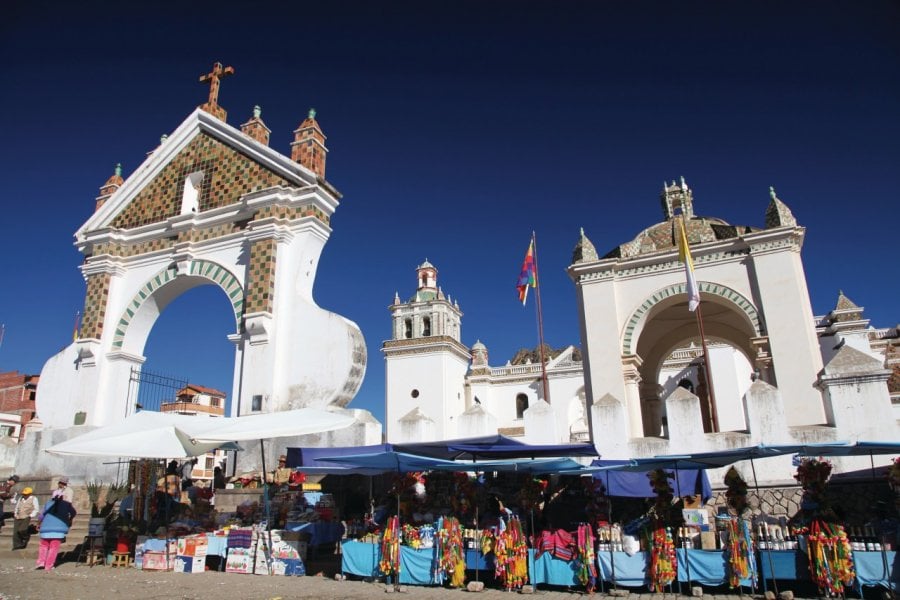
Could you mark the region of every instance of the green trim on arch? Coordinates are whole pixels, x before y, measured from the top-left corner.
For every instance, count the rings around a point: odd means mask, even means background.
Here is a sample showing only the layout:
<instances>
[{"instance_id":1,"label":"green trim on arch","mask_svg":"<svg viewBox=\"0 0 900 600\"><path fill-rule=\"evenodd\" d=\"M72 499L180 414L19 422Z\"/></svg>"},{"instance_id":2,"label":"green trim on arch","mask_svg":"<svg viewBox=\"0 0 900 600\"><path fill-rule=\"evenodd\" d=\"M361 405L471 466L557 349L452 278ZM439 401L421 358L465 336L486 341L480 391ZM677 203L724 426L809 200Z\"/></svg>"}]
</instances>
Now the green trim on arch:
<instances>
[{"instance_id":1,"label":"green trim on arch","mask_svg":"<svg viewBox=\"0 0 900 600\"><path fill-rule=\"evenodd\" d=\"M634 333L638 325L653 306L670 297L686 294L686 283L678 283L656 291L640 305L627 322L623 338L622 351L623 355L636 354ZM724 285L702 281L697 283L701 293L718 296L729 301L743 312L752 325L756 336L763 335L759 314L753 304L748 299L738 292Z\"/></svg>"},{"instance_id":2,"label":"green trim on arch","mask_svg":"<svg viewBox=\"0 0 900 600\"><path fill-rule=\"evenodd\" d=\"M224 290L233 308L236 326L236 331L239 331L244 308L244 291L238 279L229 271L220 265L212 262L201 260L191 261L190 275L204 278L214 283ZM126 332L131 320L141 306L154 292L175 279L178 275L176 267L173 265L155 275L142 287L128 304L117 324L112 345L113 349L120 350L123 345Z\"/></svg>"}]
</instances>

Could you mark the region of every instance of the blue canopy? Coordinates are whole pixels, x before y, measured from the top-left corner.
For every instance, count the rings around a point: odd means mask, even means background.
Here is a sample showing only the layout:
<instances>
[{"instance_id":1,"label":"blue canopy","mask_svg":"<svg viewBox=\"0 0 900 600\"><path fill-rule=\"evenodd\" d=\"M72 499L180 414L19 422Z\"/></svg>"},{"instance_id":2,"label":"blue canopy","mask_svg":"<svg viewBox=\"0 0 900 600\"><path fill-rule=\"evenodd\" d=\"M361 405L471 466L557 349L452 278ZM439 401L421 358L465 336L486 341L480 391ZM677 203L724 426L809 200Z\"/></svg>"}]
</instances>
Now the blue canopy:
<instances>
[{"instance_id":1,"label":"blue canopy","mask_svg":"<svg viewBox=\"0 0 900 600\"><path fill-rule=\"evenodd\" d=\"M853 444L840 443L826 444L817 444L804 446L802 450L797 453L803 456L861 456L884 455L900 455L900 443L896 442L870 442L860 441Z\"/></svg>"},{"instance_id":2,"label":"blue canopy","mask_svg":"<svg viewBox=\"0 0 900 600\"><path fill-rule=\"evenodd\" d=\"M307 468L322 467L333 470L337 467L345 467L349 465L341 465L335 461L322 462L318 459L325 457L332 458L347 455L368 454L388 451L392 450L392 446L388 444L378 444L376 445L341 447L308 447L286 448L286 466L292 468L302 468L305 472Z\"/></svg>"},{"instance_id":3,"label":"blue canopy","mask_svg":"<svg viewBox=\"0 0 900 600\"><path fill-rule=\"evenodd\" d=\"M644 459L644 463L638 464L638 460L625 461L607 460L596 460L591 463L596 469L584 469L587 471L594 470L593 476L604 483L608 495L613 496L650 498L656 495L646 474L650 470L662 469L677 476L672 485L677 494L682 496L699 494L705 503L712 495L712 490L704 469L674 467L673 463L651 462L655 459Z\"/></svg>"},{"instance_id":4,"label":"blue canopy","mask_svg":"<svg viewBox=\"0 0 900 600\"><path fill-rule=\"evenodd\" d=\"M431 470L441 468L448 470L461 470L456 462L428 457L418 456L396 451L381 452L330 457L320 457L318 460L324 463L336 463L343 468L361 468L373 471L377 473L394 472L410 472Z\"/></svg>"},{"instance_id":5,"label":"blue canopy","mask_svg":"<svg viewBox=\"0 0 900 600\"><path fill-rule=\"evenodd\" d=\"M497 434L493 435L444 441L401 444L395 444L393 449L401 452L450 460L466 459L471 460L497 458L525 458L587 456L598 457L597 451L592 444L531 445L510 437Z\"/></svg>"},{"instance_id":6,"label":"blue canopy","mask_svg":"<svg viewBox=\"0 0 900 600\"><path fill-rule=\"evenodd\" d=\"M481 472L490 471L515 472L537 474L545 474L574 471L583 468L580 464L570 458L550 458L548 459L526 460L480 461L476 462L460 461L455 462L450 466L443 465L432 468L436 470L471 471L477 471Z\"/></svg>"}]
</instances>

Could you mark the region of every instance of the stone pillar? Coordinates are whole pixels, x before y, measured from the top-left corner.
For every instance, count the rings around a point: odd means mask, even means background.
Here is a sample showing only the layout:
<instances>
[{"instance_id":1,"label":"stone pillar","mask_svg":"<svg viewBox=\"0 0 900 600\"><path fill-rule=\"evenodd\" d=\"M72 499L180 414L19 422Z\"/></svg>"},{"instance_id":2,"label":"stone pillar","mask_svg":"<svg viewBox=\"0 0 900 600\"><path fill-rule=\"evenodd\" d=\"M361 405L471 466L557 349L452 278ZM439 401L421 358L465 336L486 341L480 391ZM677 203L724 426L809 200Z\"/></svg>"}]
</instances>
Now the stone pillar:
<instances>
[{"instance_id":1,"label":"stone pillar","mask_svg":"<svg viewBox=\"0 0 900 600\"><path fill-rule=\"evenodd\" d=\"M705 435L703 429L700 402L699 398L684 388L678 386L669 396L666 401L669 431L670 453L687 453L692 451L705 449Z\"/></svg>"},{"instance_id":2,"label":"stone pillar","mask_svg":"<svg viewBox=\"0 0 900 600\"><path fill-rule=\"evenodd\" d=\"M523 417L526 441L531 444L546 444L550 445L560 443L557 431L556 422L556 416L551 406L543 399L539 398L530 405L525 411Z\"/></svg>"},{"instance_id":3,"label":"stone pillar","mask_svg":"<svg viewBox=\"0 0 900 600\"><path fill-rule=\"evenodd\" d=\"M593 438L595 446L601 456L613 458L625 458L630 457L628 446L629 438L627 424L628 419L625 406L621 401L610 394L606 394L593 403L590 416L593 424Z\"/></svg>"},{"instance_id":4,"label":"stone pillar","mask_svg":"<svg viewBox=\"0 0 900 600\"><path fill-rule=\"evenodd\" d=\"M758 378L748 390L743 398L744 406L745 420L750 436L751 445L789 443L791 440L785 415L783 402L779 390Z\"/></svg>"},{"instance_id":5,"label":"stone pillar","mask_svg":"<svg viewBox=\"0 0 900 600\"><path fill-rule=\"evenodd\" d=\"M837 428L840 439L872 441L900 439L900 430L892 413L892 405L886 383L891 373L880 361L849 345L844 345L821 371L816 385L824 392L826 413L830 423Z\"/></svg>"},{"instance_id":6,"label":"stone pillar","mask_svg":"<svg viewBox=\"0 0 900 600\"><path fill-rule=\"evenodd\" d=\"M639 385L641 381L639 369L642 364L642 359L636 355L629 355L622 358L623 377L625 384L625 403L627 414L627 431L630 437L639 438L644 436L644 427L641 412L641 405Z\"/></svg>"},{"instance_id":7,"label":"stone pillar","mask_svg":"<svg viewBox=\"0 0 900 600\"><path fill-rule=\"evenodd\" d=\"M497 429L497 419L480 404L474 404L459 417L458 428L458 435L462 438L474 437L490 435L496 433Z\"/></svg>"}]
</instances>

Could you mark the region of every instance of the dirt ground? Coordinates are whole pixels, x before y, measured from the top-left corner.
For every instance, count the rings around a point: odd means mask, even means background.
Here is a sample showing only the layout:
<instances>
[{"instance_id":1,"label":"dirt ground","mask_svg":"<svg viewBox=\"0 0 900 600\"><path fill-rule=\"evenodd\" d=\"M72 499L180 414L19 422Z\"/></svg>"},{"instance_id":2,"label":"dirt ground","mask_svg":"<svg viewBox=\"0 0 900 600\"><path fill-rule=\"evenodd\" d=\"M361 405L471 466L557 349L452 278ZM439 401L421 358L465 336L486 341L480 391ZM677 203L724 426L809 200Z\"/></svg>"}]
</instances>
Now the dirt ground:
<instances>
[{"instance_id":1,"label":"dirt ground","mask_svg":"<svg viewBox=\"0 0 900 600\"><path fill-rule=\"evenodd\" d=\"M309 598L324 600L379 598L412 598L430 600L476 600L509 600L514 594L498 589L487 588L480 593L438 587L404 586L396 593L390 585L354 580L337 581L327 574L299 577L247 575L210 571L194 574L149 571L103 566L90 567L66 561L50 572L34 570L34 558L0 558L0 600L38 599L43 600L160 600L164 599L197 600L283 600ZM551 590L540 589L534 594L546 600L567 600L589 596L581 590L555 588ZM688 595L639 593L631 592L629 600L678 600ZM738 594L714 594L705 593L702 600L738 600ZM595 593L593 597L605 597L607 594ZM754 598L745 594L744 600Z\"/></svg>"},{"instance_id":2,"label":"dirt ground","mask_svg":"<svg viewBox=\"0 0 900 600\"><path fill-rule=\"evenodd\" d=\"M232 599L265 600L305 598L315 598L320 600L401 597L453 600L461 595L472 596L467 592L458 590L417 586L404 586L399 594L386 592L386 584L350 580L338 581L331 577L313 575L301 577L245 575L211 571L193 574L145 571L104 566L89 567L69 562L60 565L51 572L33 571L34 559L16 558L1 558L0 563L0 600L26 599L95 600L129 599L138 600L172 599L193 600L228 600ZM510 594L501 590L486 590L475 596L484 600L510 598ZM576 595L565 591L542 594L548 600L571 598Z\"/></svg>"}]
</instances>

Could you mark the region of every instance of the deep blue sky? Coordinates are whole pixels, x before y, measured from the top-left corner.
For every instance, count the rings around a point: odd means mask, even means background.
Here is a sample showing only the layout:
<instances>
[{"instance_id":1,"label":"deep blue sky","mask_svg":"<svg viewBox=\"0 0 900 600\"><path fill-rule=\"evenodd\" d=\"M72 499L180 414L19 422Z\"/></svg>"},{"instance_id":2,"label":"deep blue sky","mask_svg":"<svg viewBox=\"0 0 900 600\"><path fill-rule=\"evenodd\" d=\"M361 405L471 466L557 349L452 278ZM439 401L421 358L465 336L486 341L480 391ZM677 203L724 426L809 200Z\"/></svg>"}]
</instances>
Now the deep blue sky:
<instances>
[{"instance_id":1,"label":"deep blue sky","mask_svg":"<svg viewBox=\"0 0 900 600\"><path fill-rule=\"evenodd\" d=\"M364 386L352 405L383 416L384 362L379 347L390 334L389 304L397 290L405 300L415 289L414 268L427 257L439 270L439 282L463 309L463 343L485 342L495 365L537 342L534 310L518 305L514 285L531 230L537 231L546 341L555 347L580 342L574 286L564 272L581 227L603 253L661 219L658 197L663 181L685 176L694 191L696 213L761 227L771 184L808 231L803 253L814 313L833 309L839 288L864 308L875 327L897 324L896 237L900 183L900 12L897 2L346 2L284 3L15 3L5 8L0 28L3 208L1 322L6 324L0 369L38 373L47 359L70 341L75 311L81 309L85 289L71 235L91 214L98 188L121 161L126 177L207 95L197 80L216 60L235 67L236 75L223 81L220 98L233 126L246 121L256 103L272 133L271 146L288 155L292 132L313 105L329 141L327 177L344 195L320 264L314 295L320 305L359 323L368 343L369 363ZM224 339L233 327L224 295L209 287L194 290L171 305L150 336L147 368L231 392L232 346Z\"/></svg>"}]
</instances>

